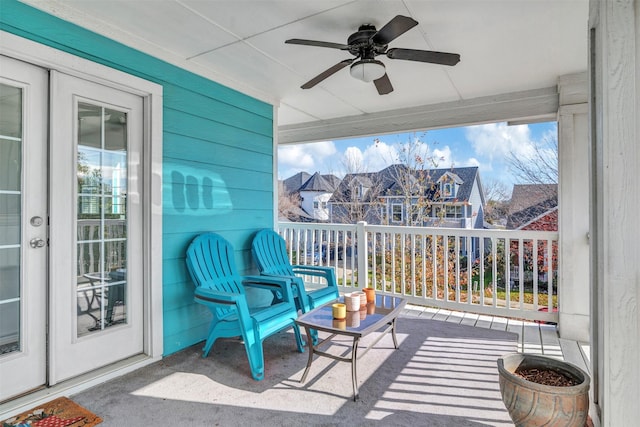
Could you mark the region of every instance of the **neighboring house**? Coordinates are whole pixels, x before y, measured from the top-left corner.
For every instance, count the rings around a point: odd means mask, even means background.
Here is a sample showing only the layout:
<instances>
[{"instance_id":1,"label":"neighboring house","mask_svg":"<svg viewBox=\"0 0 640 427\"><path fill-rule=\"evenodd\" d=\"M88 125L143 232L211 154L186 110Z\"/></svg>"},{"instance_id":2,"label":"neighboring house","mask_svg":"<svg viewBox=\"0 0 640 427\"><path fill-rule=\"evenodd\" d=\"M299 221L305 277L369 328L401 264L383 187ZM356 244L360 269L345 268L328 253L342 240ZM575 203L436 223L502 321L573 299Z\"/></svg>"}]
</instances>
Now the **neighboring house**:
<instances>
[{"instance_id":1,"label":"neighboring house","mask_svg":"<svg viewBox=\"0 0 640 427\"><path fill-rule=\"evenodd\" d=\"M350 174L345 177L329 202L330 208L330 221L335 222L351 222L355 220L364 220L372 224L428 226L459 228L483 228L484 206L484 194L477 167L418 170L413 170L403 165L393 165L375 173Z\"/></svg>"},{"instance_id":2,"label":"neighboring house","mask_svg":"<svg viewBox=\"0 0 640 427\"><path fill-rule=\"evenodd\" d=\"M281 182L282 184L282 191L291 198L297 197L300 204L300 210L296 212L294 216L288 215L288 219L292 221L329 221L328 201L340 183L340 179L333 175L329 174L322 175L318 172L312 175L305 172L301 172Z\"/></svg>"},{"instance_id":3,"label":"neighboring house","mask_svg":"<svg viewBox=\"0 0 640 427\"><path fill-rule=\"evenodd\" d=\"M540 230L549 231L558 231L557 208L558 210L557 184L516 184L513 188L508 214L506 229L513 229Z\"/></svg>"}]
</instances>

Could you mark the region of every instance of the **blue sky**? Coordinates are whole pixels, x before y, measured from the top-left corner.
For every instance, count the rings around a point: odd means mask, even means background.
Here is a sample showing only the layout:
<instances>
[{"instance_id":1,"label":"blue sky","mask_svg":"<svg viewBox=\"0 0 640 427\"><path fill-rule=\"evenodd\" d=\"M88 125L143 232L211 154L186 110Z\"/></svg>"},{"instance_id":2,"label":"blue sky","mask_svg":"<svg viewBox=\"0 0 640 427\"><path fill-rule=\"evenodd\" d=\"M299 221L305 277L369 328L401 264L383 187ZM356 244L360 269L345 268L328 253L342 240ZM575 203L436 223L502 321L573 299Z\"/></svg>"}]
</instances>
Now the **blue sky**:
<instances>
[{"instance_id":1,"label":"blue sky","mask_svg":"<svg viewBox=\"0 0 640 427\"><path fill-rule=\"evenodd\" d=\"M557 122L548 122L535 124L510 126L505 123L498 123L392 135L386 135L302 144L280 146L278 150L278 179L285 179L301 171L311 173L331 173L341 177L350 170L346 165L357 163L359 171L377 171L393 163L398 163L398 150L414 138L419 137L428 152L425 156L436 159L438 168L478 166L484 183L495 181L502 182L510 194L513 183L519 183L508 166L506 159L511 151L522 159L532 156L536 145L541 144L550 137L557 138Z\"/></svg>"}]
</instances>

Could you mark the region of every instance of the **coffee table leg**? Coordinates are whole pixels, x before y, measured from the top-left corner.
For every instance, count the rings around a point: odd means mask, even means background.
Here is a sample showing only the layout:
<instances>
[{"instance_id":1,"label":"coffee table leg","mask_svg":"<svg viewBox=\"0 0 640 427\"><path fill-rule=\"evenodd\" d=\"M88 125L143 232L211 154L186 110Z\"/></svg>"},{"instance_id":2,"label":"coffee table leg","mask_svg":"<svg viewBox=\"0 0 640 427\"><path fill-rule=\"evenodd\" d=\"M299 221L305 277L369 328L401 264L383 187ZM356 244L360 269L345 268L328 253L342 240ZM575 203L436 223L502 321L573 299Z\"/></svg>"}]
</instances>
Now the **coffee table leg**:
<instances>
[{"instance_id":1,"label":"coffee table leg","mask_svg":"<svg viewBox=\"0 0 640 427\"><path fill-rule=\"evenodd\" d=\"M398 349L399 347L397 342L396 333L396 321L395 317L392 321L392 336L394 344L395 349Z\"/></svg>"},{"instance_id":2,"label":"coffee table leg","mask_svg":"<svg viewBox=\"0 0 640 427\"><path fill-rule=\"evenodd\" d=\"M300 383L304 383L308 374L313 360L314 348L313 340L310 328L305 326L305 332L307 336L308 348L308 359L307 363L306 368L300 381Z\"/></svg>"},{"instance_id":3,"label":"coffee table leg","mask_svg":"<svg viewBox=\"0 0 640 427\"><path fill-rule=\"evenodd\" d=\"M356 363L357 361L357 351L358 347L359 339L358 337L354 337L352 348L352 358L351 362L352 366L352 378L354 397L353 396L354 401L357 401L358 397L357 373Z\"/></svg>"}]
</instances>

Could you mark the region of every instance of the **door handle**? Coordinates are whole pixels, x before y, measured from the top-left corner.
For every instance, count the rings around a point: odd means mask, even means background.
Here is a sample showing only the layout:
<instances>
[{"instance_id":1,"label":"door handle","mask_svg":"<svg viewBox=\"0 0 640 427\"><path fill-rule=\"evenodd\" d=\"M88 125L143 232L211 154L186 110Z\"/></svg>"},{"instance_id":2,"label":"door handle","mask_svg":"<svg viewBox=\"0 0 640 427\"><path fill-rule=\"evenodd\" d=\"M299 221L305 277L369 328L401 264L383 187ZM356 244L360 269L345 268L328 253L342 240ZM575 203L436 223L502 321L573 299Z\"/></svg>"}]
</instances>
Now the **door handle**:
<instances>
[{"instance_id":1,"label":"door handle","mask_svg":"<svg viewBox=\"0 0 640 427\"><path fill-rule=\"evenodd\" d=\"M29 241L31 248L41 248L45 246L46 244L46 243L43 239L38 238L34 238Z\"/></svg>"}]
</instances>

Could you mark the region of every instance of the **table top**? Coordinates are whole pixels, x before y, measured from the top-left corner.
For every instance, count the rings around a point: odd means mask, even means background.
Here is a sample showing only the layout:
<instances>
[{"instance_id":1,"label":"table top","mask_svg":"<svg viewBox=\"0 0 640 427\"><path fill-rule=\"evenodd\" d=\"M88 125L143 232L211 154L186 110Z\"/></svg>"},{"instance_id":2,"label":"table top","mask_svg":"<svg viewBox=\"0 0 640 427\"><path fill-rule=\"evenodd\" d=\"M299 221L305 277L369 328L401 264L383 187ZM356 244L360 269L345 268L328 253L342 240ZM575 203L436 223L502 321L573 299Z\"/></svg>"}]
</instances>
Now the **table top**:
<instances>
[{"instance_id":1,"label":"table top","mask_svg":"<svg viewBox=\"0 0 640 427\"><path fill-rule=\"evenodd\" d=\"M323 305L301 315L295 322L301 326L338 334L352 336L363 337L377 330L397 317L406 304L406 300L400 297L376 294L376 301L367 304L366 308L353 312L347 312L347 316L345 320L339 320L333 319L332 308L332 304L338 302L344 302L344 297Z\"/></svg>"}]
</instances>

